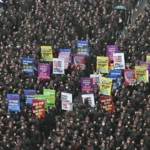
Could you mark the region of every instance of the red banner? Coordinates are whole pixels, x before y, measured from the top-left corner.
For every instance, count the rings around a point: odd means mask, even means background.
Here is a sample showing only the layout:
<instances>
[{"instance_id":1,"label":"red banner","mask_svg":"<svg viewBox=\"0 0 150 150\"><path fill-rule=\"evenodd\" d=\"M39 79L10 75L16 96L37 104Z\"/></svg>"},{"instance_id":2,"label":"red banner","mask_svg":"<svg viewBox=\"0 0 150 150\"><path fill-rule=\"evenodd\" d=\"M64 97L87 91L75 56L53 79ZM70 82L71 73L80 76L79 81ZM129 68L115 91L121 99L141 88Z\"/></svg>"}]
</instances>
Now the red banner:
<instances>
[{"instance_id":1,"label":"red banner","mask_svg":"<svg viewBox=\"0 0 150 150\"><path fill-rule=\"evenodd\" d=\"M124 82L127 84L132 85L136 82L135 75L135 70L133 69L125 69L124 72Z\"/></svg>"},{"instance_id":2,"label":"red banner","mask_svg":"<svg viewBox=\"0 0 150 150\"><path fill-rule=\"evenodd\" d=\"M100 101L102 106L105 111L110 112L114 112L114 106L113 101L111 96L100 96Z\"/></svg>"},{"instance_id":3,"label":"red banner","mask_svg":"<svg viewBox=\"0 0 150 150\"><path fill-rule=\"evenodd\" d=\"M45 117L45 101L43 100L33 99L32 102L32 111L34 115L38 118L42 118Z\"/></svg>"}]
</instances>

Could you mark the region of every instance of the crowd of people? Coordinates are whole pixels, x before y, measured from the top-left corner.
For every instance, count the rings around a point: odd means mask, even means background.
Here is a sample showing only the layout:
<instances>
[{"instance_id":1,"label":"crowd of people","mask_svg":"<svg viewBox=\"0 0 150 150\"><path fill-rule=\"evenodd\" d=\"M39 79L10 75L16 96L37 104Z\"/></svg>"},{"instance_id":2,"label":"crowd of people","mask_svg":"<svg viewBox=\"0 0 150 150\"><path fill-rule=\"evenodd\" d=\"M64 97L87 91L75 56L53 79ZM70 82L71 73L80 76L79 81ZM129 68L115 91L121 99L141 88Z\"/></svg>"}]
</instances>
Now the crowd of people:
<instances>
[{"instance_id":1,"label":"crowd of people","mask_svg":"<svg viewBox=\"0 0 150 150\"><path fill-rule=\"evenodd\" d=\"M0 150L150 150L150 85L144 82L130 86L123 84L114 91L112 91L112 95L115 108L115 113L107 113L102 109L99 98L101 94L98 86L94 85L94 97L96 105L93 109L86 100L84 104L81 101L81 89L79 81L81 77L87 77L96 71L96 56L106 56L106 45L113 45L118 43L119 51L125 54L126 68L134 68L135 65L138 65L140 60L145 61L146 55L150 55L150 11L149 7L145 7L145 12L140 13L133 26L127 25L128 19L132 17L132 12L135 8L138 0L53 0L43 0L39 1L33 0L4 0L4 3L0 4L4 11L0 17ZM64 75L56 75L51 73L50 80L39 80L37 70L38 64L41 60L40 46L44 45L48 45L52 46L54 59L58 57L59 49L68 48L72 50L72 57L76 52L76 40L87 40L89 44L89 56L86 57L85 68L83 71L79 65L75 70L72 64L66 71ZM22 89L35 89L39 95L43 92L43 88L56 89L56 108L49 108L44 118L35 118L32 114L32 109L25 104L25 97ZM21 111L18 113L8 111L7 94L16 93L20 95L21 99ZM74 105L74 110L69 112L61 110L61 92L73 93ZM34 58L34 75L27 75L23 73L21 59L24 57ZM126 25L128 28L128 36L119 36ZM128 10L114 10L113 8L118 5L124 5Z\"/></svg>"}]
</instances>

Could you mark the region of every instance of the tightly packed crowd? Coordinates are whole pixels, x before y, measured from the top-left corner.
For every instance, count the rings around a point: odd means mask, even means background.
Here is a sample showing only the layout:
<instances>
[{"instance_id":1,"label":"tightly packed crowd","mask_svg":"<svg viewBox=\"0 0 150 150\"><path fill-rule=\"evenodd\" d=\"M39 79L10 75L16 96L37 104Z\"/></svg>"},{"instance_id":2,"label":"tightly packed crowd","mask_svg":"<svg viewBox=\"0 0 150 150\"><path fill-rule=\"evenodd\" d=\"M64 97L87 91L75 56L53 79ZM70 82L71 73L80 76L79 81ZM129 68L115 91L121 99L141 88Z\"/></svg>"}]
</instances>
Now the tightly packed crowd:
<instances>
[{"instance_id":1,"label":"tightly packed crowd","mask_svg":"<svg viewBox=\"0 0 150 150\"><path fill-rule=\"evenodd\" d=\"M124 84L116 90L112 91L112 95L115 108L115 113L108 113L103 110L100 104L99 98L101 94L97 86L94 87L94 95L96 106L92 109L86 100L85 104L80 103L74 104L74 111L69 112L61 110L61 100L60 96L61 92L69 92L73 94L73 100L79 102L81 93L79 81L80 77L89 77L90 74L95 72L96 66L96 56L106 56L106 45L111 45L119 43L119 52L125 53L125 59L128 64L126 67L131 68L138 64L140 60L145 61L146 55L150 55L150 11L149 7L145 7L145 12L140 14L136 20L134 26L127 25L128 18L131 18L132 12L136 6L138 0L55 0L43 0L39 1L33 0L12 0L14 1L4 0L4 3L0 4L4 11L0 17L0 150L120 150L150 150L150 84L141 82L139 85L127 86ZM37 64L41 61L40 45L51 45L53 50L53 57L58 58L59 49L68 48L72 49L72 55L76 53L76 40L87 40L89 43L89 55L86 59L84 71L79 66L75 70L71 64L64 75L55 75L51 73L50 80L38 80ZM43 92L43 88L56 89L56 107L49 109L44 118L35 118L32 114L31 108L26 105L23 89L35 89L39 94ZM20 95L21 99L21 112L17 113L9 112L7 106L7 93L16 93ZM25 75L22 69L21 58L26 57L34 58L35 67L33 75ZM125 25L128 27L128 36L119 36ZM113 8L118 5L124 5L128 10L114 10Z\"/></svg>"}]
</instances>

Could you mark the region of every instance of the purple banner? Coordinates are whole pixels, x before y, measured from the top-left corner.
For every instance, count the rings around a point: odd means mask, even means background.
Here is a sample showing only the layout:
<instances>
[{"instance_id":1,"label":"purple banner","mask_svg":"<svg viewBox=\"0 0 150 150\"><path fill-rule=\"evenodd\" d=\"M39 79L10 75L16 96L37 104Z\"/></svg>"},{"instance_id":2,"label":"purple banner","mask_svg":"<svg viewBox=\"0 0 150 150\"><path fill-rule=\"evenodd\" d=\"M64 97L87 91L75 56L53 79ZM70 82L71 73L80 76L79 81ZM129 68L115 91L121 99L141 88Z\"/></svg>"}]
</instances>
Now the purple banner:
<instances>
[{"instance_id":1,"label":"purple banner","mask_svg":"<svg viewBox=\"0 0 150 150\"><path fill-rule=\"evenodd\" d=\"M113 53L118 53L118 46L116 45L107 45L107 55L109 59L109 61L112 61L113 59Z\"/></svg>"},{"instance_id":2,"label":"purple banner","mask_svg":"<svg viewBox=\"0 0 150 150\"><path fill-rule=\"evenodd\" d=\"M82 78L80 79L82 92L92 92L93 90L93 79L91 78Z\"/></svg>"},{"instance_id":3,"label":"purple banner","mask_svg":"<svg viewBox=\"0 0 150 150\"><path fill-rule=\"evenodd\" d=\"M140 62L140 66L146 66L148 71L150 77L150 63L146 62Z\"/></svg>"},{"instance_id":4,"label":"purple banner","mask_svg":"<svg viewBox=\"0 0 150 150\"><path fill-rule=\"evenodd\" d=\"M50 64L39 63L38 66L38 75L39 79L50 79Z\"/></svg>"}]
</instances>

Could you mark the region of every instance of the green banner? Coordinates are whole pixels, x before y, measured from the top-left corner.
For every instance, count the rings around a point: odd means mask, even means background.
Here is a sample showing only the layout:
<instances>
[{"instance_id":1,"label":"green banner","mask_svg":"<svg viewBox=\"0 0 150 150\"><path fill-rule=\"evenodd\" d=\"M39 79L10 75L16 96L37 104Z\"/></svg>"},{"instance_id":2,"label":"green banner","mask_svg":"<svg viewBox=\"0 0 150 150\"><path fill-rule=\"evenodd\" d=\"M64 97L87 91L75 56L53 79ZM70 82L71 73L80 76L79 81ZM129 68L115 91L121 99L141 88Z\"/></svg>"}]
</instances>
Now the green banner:
<instances>
[{"instance_id":1,"label":"green banner","mask_svg":"<svg viewBox=\"0 0 150 150\"><path fill-rule=\"evenodd\" d=\"M55 90L45 89L44 90L44 94L47 98L47 105L51 107L55 107Z\"/></svg>"}]
</instances>

